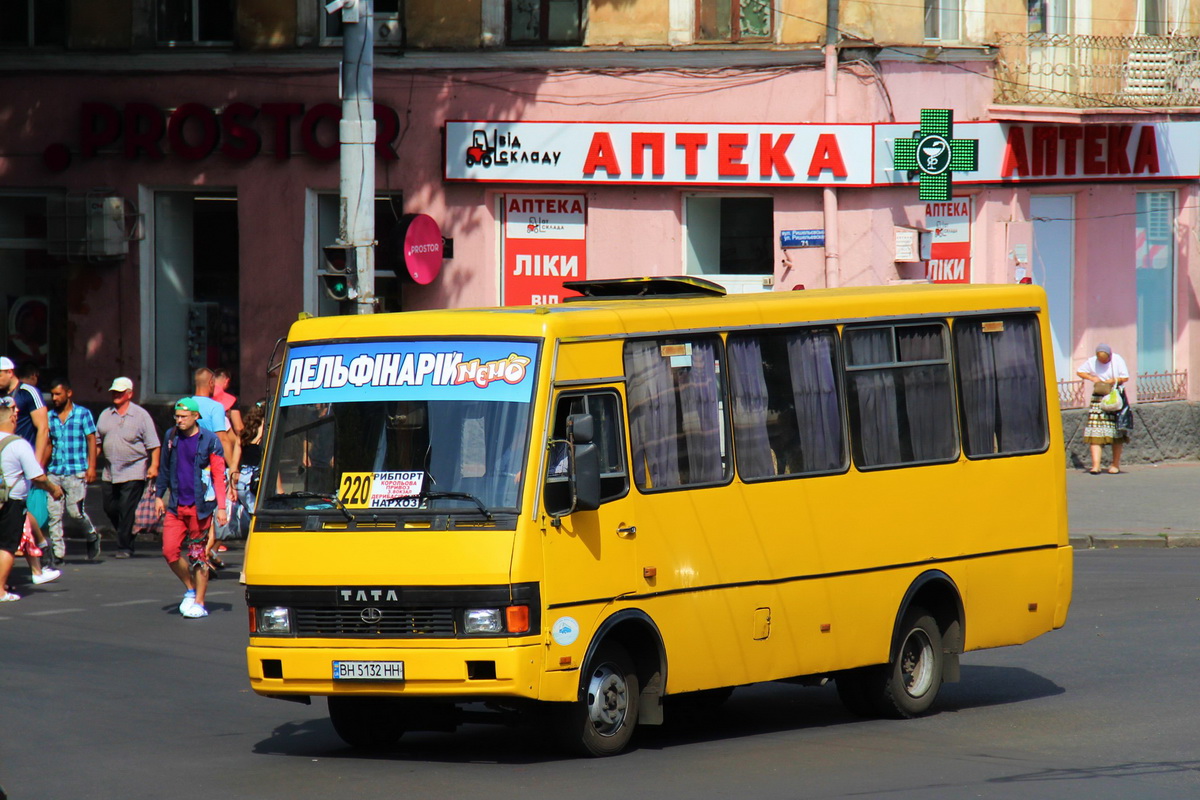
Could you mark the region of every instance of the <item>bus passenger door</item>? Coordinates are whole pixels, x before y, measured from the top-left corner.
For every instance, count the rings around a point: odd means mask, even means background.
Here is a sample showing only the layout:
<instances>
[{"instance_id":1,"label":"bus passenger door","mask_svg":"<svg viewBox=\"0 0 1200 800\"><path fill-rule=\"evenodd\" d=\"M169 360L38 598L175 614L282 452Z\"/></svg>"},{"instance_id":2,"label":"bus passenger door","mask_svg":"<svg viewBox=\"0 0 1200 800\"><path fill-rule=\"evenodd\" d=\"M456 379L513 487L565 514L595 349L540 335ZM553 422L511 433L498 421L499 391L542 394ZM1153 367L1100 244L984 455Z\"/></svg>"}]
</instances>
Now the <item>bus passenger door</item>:
<instances>
[{"instance_id":1,"label":"bus passenger door","mask_svg":"<svg viewBox=\"0 0 1200 800\"><path fill-rule=\"evenodd\" d=\"M630 493L620 395L615 389L591 389L559 393L556 399L551 434L544 457L545 471L543 482L544 545L546 601L549 607L549 623L566 616L574 620L584 649L595 619L614 598L638 589L636 569L636 525ZM573 414L590 414L594 424L593 442L598 446L601 468L601 501L599 509L557 514L558 524L554 526L555 511L563 512L571 504L567 472L567 417Z\"/></svg>"}]
</instances>

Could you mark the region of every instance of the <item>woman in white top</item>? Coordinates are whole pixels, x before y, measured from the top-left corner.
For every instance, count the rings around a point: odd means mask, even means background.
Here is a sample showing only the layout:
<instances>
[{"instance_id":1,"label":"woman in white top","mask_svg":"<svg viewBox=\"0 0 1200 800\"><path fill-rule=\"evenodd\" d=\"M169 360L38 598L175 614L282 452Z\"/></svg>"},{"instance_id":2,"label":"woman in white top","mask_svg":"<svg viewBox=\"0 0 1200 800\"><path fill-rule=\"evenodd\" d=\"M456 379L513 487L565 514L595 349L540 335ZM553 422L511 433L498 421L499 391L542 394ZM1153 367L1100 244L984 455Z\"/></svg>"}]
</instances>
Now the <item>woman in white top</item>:
<instances>
[{"instance_id":1,"label":"woman in white top","mask_svg":"<svg viewBox=\"0 0 1200 800\"><path fill-rule=\"evenodd\" d=\"M1095 355L1081 364L1077 372L1079 377L1093 382L1093 391L1088 419L1084 432L1084 441L1089 444L1092 464L1090 472L1094 475L1102 473L1101 462L1103 444L1112 444L1112 463L1107 472L1113 474L1121 473L1120 460L1126 434L1117 430L1117 412L1107 412L1100 407L1101 400L1116 386L1121 386L1129 380L1128 370L1122 357L1114 353L1108 344L1102 343L1096 346Z\"/></svg>"}]
</instances>

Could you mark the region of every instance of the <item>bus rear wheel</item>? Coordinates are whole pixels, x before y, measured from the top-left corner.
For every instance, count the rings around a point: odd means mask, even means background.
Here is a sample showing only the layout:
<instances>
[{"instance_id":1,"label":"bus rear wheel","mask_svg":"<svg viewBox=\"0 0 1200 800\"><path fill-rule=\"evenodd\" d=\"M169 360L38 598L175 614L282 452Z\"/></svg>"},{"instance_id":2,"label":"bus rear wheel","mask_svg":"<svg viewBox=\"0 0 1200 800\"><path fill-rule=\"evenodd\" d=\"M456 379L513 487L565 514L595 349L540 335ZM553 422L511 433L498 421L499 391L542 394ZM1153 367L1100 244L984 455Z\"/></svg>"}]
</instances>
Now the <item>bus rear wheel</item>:
<instances>
[{"instance_id":1,"label":"bus rear wheel","mask_svg":"<svg viewBox=\"0 0 1200 800\"><path fill-rule=\"evenodd\" d=\"M892 662L886 665L867 667L847 671L837 676L836 683L839 697L848 710L860 716L870 717L911 718L926 713L936 699L942 683L944 656L941 633L935 619L922 608L914 607L903 617L900 644Z\"/></svg>"},{"instance_id":2,"label":"bus rear wheel","mask_svg":"<svg viewBox=\"0 0 1200 800\"><path fill-rule=\"evenodd\" d=\"M567 710L560 725L563 741L574 751L582 755L598 757L615 755L625 749L632 737L638 718L640 683L631 659L624 648L614 643L604 643L596 651L583 675L582 697Z\"/></svg>"},{"instance_id":3,"label":"bus rear wheel","mask_svg":"<svg viewBox=\"0 0 1200 800\"><path fill-rule=\"evenodd\" d=\"M329 696L328 701L330 719L337 734L345 743L357 749L372 750L383 749L395 744L404 732L399 709L395 703L387 698Z\"/></svg>"}]
</instances>

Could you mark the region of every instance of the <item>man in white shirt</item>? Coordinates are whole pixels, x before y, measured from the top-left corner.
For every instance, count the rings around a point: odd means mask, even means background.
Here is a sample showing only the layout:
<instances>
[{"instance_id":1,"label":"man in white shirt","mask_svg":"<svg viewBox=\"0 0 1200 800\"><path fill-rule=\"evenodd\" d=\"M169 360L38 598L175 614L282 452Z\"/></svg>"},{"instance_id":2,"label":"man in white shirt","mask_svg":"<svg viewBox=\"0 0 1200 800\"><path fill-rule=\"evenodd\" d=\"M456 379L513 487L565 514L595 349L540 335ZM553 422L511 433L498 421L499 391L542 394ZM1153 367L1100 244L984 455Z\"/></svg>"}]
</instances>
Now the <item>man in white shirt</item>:
<instances>
[{"instance_id":1,"label":"man in white shirt","mask_svg":"<svg viewBox=\"0 0 1200 800\"><path fill-rule=\"evenodd\" d=\"M0 469L9 497L0 508L0 602L12 602L22 599L17 594L7 591L7 581L13 565L14 555L20 544L26 515L26 501L31 483L46 491L57 501L63 497L62 489L47 478L29 443L16 434L19 410L13 398L4 396L0 401Z\"/></svg>"}]
</instances>

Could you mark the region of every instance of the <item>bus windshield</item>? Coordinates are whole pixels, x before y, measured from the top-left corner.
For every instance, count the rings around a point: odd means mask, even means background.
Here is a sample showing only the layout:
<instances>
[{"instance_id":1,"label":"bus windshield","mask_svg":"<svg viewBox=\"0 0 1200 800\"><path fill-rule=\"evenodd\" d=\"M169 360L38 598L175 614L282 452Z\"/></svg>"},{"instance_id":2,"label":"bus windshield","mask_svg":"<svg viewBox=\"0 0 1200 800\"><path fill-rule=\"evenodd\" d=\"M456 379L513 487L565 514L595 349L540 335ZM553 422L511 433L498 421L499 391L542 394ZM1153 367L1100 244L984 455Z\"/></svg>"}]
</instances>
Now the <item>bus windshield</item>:
<instances>
[{"instance_id":1,"label":"bus windshield","mask_svg":"<svg viewBox=\"0 0 1200 800\"><path fill-rule=\"evenodd\" d=\"M362 508L376 514L389 512L479 514L489 518L495 513L517 511L527 449L537 344L529 341L388 341L296 346L288 354L278 409L271 428L258 509L260 513L307 511L348 514Z\"/></svg>"}]
</instances>

